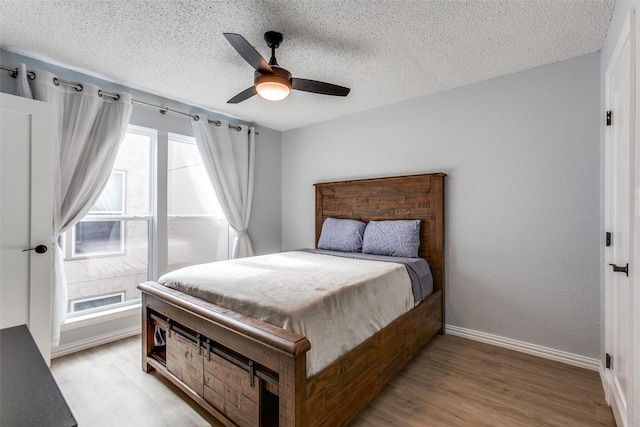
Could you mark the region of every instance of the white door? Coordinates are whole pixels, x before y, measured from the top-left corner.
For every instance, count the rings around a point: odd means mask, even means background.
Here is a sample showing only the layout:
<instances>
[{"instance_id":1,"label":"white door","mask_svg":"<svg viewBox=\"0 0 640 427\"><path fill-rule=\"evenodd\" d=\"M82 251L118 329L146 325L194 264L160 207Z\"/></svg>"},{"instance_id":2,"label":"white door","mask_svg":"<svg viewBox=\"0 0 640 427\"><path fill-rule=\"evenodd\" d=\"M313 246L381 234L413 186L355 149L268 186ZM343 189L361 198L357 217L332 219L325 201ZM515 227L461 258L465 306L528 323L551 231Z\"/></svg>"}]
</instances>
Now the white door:
<instances>
[{"instance_id":1,"label":"white door","mask_svg":"<svg viewBox=\"0 0 640 427\"><path fill-rule=\"evenodd\" d=\"M635 92L636 88L635 69L636 56L635 51L635 11L632 10L620 36L606 74L606 107L611 113L611 123L606 130L605 177L605 225L607 232L611 233L610 244L605 251L605 259L608 265L605 277L606 321L606 337L605 348L607 353L611 358L611 366L607 372L608 398L618 426L631 426L630 418L633 408L633 329L632 325L633 313L632 283L633 269L629 264L632 257L633 210L632 183L633 176L636 121Z\"/></svg>"},{"instance_id":2,"label":"white door","mask_svg":"<svg viewBox=\"0 0 640 427\"><path fill-rule=\"evenodd\" d=\"M47 103L0 93L0 318L0 327L4 328L23 324L27 325L45 361L49 364L51 349L51 313L52 261L51 247L52 219L52 139L53 107ZM38 251L29 249L41 245L48 250L42 254L42 247Z\"/></svg>"}]
</instances>

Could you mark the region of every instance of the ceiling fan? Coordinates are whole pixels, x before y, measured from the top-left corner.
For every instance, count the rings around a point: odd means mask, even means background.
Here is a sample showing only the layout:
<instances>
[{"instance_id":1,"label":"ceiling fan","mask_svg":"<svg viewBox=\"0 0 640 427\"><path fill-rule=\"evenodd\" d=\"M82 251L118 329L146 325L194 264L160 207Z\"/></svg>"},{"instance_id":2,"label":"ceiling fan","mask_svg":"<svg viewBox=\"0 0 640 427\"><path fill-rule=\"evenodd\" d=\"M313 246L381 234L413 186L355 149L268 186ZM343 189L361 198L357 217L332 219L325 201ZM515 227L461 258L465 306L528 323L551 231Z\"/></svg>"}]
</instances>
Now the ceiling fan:
<instances>
[{"instance_id":1,"label":"ceiling fan","mask_svg":"<svg viewBox=\"0 0 640 427\"><path fill-rule=\"evenodd\" d=\"M318 81L291 77L291 73L278 65L275 55L275 51L283 41L282 33L272 31L264 33L264 38L267 44L271 49L271 57L269 64L240 34L230 33L222 33L236 51L255 69L254 78L254 85L234 96L227 103L237 104L257 94L268 100L277 101L286 98L292 89L314 93L336 96L347 96L351 89L346 87Z\"/></svg>"}]
</instances>

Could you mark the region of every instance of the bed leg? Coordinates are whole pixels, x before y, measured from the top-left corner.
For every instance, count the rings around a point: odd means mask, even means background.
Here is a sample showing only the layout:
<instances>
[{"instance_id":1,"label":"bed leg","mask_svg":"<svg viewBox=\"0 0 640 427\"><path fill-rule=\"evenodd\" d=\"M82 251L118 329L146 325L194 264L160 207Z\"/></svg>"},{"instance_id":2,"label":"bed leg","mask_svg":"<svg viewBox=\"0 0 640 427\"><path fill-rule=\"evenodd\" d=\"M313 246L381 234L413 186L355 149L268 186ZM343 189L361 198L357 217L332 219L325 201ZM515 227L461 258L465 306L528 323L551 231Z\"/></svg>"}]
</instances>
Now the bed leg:
<instances>
[{"instance_id":1,"label":"bed leg","mask_svg":"<svg viewBox=\"0 0 640 427\"><path fill-rule=\"evenodd\" d=\"M306 353L303 353L294 358L281 354L279 364L279 427L303 427L306 423L305 417L306 395Z\"/></svg>"},{"instance_id":2,"label":"bed leg","mask_svg":"<svg viewBox=\"0 0 640 427\"><path fill-rule=\"evenodd\" d=\"M150 319L148 315L148 310L146 304L146 296L143 292L142 299L142 319L141 323L142 327L142 352L141 350L142 358L142 368L143 372L147 373L154 370L147 362L147 357L153 350L154 343L153 340L153 334L151 331L152 326Z\"/></svg>"},{"instance_id":3,"label":"bed leg","mask_svg":"<svg viewBox=\"0 0 640 427\"><path fill-rule=\"evenodd\" d=\"M439 331L438 332L439 335L445 335L445 307L444 294L444 290L441 290L442 294L441 295L441 327Z\"/></svg>"}]
</instances>

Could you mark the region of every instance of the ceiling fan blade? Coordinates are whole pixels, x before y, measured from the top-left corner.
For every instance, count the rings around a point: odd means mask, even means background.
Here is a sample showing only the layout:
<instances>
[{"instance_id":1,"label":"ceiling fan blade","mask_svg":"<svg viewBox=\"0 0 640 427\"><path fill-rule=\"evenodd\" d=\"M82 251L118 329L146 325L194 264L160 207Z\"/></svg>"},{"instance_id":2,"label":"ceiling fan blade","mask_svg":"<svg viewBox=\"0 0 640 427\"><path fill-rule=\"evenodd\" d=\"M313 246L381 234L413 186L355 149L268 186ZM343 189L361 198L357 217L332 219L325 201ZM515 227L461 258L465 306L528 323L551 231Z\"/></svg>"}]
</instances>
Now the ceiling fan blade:
<instances>
[{"instance_id":1,"label":"ceiling fan blade","mask_svg":"<svg viewBox=\"0 0 640 427\"><path fill-rule=\"evenodd\" d=\"M241 102L257 94L257 92L255 88L255 86L252 86L241 92L229 100L227 103L236 104Z\"/></svg>"},{"instance_id":2,"label":"ceiling fan blade","mask_svg":"<svg viewBox=\"0 0 640 427\"><path fill-rule=\"evenodd\" d=\"M251 44L239 34L231 33L222 33L236 51L257 71L265 73L273 73L273 71L267 62L255 49Z\"/></svg>"},{"instance_id":3,"label":"ceiling fan blade","mask_svg":"<svg viewBox=\"0 0 640 427\"><path fill-rule=\"evenodd\" d=\"M346 96L350 93L350 88L328 83L312 80L296 78L292 78L292 88L298 90L326 95L339 96Z\"/></svg>"}]
</instances>

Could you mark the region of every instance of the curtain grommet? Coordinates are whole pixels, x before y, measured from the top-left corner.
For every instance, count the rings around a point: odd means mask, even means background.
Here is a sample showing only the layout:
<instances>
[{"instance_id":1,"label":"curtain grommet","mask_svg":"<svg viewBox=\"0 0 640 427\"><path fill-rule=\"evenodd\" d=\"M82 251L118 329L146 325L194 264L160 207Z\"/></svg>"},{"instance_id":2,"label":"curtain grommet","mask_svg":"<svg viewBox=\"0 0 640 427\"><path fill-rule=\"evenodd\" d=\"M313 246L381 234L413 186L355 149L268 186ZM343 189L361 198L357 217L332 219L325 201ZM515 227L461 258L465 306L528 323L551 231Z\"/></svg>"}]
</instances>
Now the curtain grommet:
<instances>
[{"instance_id":1,"label":"curtain grommet","mask_svg":"<svg viewBox=\"0 0 640 427\"><path fill-rule=\"evenodd\" d=\"M77 91L79 92L83 90L83 85L79 83L72 83L64 81L62 81L56 77L54 77L53 80L54 85L58 86L61 84L72 87Z\"/></svg>"},{"instance_id":2,"label":"curtain grommet","mask_svg":"<svg viewBox=\"0 0 640 427\"><path fill-rule=\"evenodd\" d=\"M118 94L112 94L104 92L100 89L98 91L99 98L100 97L102 98L105 94L109 97L116 101L117 101L120 99L120 95Z\"/></svg>"}]
</instances>

